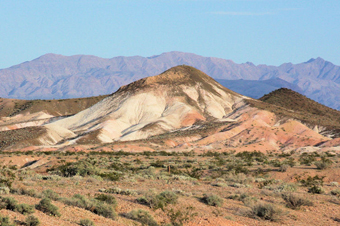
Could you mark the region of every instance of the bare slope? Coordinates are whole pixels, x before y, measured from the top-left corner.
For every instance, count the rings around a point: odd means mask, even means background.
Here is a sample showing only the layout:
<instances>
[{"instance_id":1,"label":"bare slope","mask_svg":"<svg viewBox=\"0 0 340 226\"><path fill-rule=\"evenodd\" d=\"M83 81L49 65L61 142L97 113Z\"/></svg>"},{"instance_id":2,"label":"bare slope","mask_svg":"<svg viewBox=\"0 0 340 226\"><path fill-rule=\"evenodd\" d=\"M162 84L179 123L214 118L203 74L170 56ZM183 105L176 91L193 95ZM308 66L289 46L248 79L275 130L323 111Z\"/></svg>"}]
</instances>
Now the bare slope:
<instances>
[{"instance_id":1,"label":"bare slope","mask_svg":"<svg viewBox=\"0 0 340 226\"><path fill-rule=\"evenodd\" d=\"M63 117L75 114L79 112L88 108L101 100L107 96L96 96L98 97L84 98L69 99L53 100L26 100L8 99L0 98L0 131L4 131L28 127L31 126L39 126L49 122L57 120Z\"/></svg>"},{"instance_id":2,"label":"bare slope","mask_svg":"<svg viewBox=\"0 0 340 226\"><path fill-rule=\"evenodd\" d=\"M45 126L50 131L57 132L59 136L68 139L73 138L72 142L83 139L88 136L89 139L94 139L93 135L102 142L111 142L114 140L129 140L142 139L179 128L190 126L201 121L225 120L224 117L233 110L233 105L245 97L227 89L202 72L192 67L183 65L172 68L159 75L142 79L121 88L116 92L90 108L79 113L71 117L57 121ZM68 131L77 134L77 137L70 137L64 133Z\"/></svg>"},{"instance_id":3,"label":"bare slope","mask_svg":"<svg viewBox=\"0 0 340 226\"><path fill-rule=\"evenodd\" d=\"M249 103L258 108L259 108L271 111L278 115L284 116L297 119L308 124L315 125L324 126L331 129L340 129L340 111L327 107L312 100L296 92L286 88L282 88L274 91L260 98L261 102L253 100L248 100Z\"/></svg>"}]
</instances>

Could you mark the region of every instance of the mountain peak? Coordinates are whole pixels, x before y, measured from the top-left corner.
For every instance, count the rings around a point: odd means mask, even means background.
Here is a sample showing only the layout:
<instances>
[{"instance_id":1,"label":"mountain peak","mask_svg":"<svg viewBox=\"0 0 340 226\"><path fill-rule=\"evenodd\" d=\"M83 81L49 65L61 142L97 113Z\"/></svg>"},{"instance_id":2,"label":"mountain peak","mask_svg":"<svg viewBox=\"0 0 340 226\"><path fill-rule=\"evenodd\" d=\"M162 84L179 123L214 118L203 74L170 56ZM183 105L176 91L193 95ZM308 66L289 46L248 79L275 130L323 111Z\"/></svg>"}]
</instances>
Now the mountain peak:
<instances>
[{"instance_id":1,"label":"mountain peak","mask_svg":"<svg viewBox=\"0 0 340 226\"><path fill-rule=\"evenodd\" d=\"M315 58L317 59L312 58L305 63L310 63L315 62L316 63L325 62L325 60L323 58L319 57Z\"/></svg>"},{"instance_id":2,"label":"mountain peak","mask_svg":"<svg viewBox=\"0 0 340 226\"><path fill-rule=\"evenodd\" d=\"M201 71L193 67L185 65L180 65L171 68L158 75L144 78L129 84L121 87L118 91L134 91L143 88L159 88L159 86L164 85L170 87L177 87L180 85L194 86L199 83L202 87L208 90L211 90L211 86L212 84L216 86L229 92L233 92L222 86L209 76Z\"/></svg>"}]
</instances>

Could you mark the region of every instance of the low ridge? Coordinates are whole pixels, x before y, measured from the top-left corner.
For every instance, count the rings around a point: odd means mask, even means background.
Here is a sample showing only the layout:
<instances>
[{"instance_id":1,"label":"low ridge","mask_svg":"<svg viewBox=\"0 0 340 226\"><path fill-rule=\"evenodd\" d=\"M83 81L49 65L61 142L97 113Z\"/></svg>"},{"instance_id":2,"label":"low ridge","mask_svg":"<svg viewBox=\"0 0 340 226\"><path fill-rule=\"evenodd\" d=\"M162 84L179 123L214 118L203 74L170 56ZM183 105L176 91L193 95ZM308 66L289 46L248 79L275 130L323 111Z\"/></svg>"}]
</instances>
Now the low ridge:
<instances>
[{"instance_id":1,"label":"low ridge","mask_svg":"<svg viewBox=\"0 0 340 226\"><path fill-rule=\"evenodd\" d=\"M256 107L262 109L270 111L280 116L288 117L297 119L305 123L312 125L324 126L330 129L340 129L340 111L327 107L312 100L292 90L285 88L281 88L261 97L260 101L252 100L247 100L247 102Z\"/></svg>"}]
</instances>

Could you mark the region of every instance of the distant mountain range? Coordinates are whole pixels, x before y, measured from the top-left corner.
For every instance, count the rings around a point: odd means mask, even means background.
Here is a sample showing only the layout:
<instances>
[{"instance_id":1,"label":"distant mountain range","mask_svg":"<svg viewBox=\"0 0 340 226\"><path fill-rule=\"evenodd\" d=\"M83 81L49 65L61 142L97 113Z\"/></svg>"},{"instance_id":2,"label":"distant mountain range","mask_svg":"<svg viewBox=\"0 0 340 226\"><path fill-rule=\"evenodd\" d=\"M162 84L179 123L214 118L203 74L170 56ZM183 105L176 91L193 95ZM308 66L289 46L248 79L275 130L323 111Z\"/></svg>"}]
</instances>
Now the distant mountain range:
<instances>
[{"instance_id":1,"label":"distant mountain range","mask_svg":"<svg viewBox=\"0 0 340 226\"><path fill-rule=\"evenodd\" d=\"M228 88L247 96L258 98L269 92L282 87L289 88L325 105L340 110L340 67L320 58L312 59L306 62L298 64L286 63L279 66L255 65L249 62L241 64L237 64L230 60L196 55L191 53L175 52L168 52L160 55L149 57L134 56L130 57L116 57L109 59L86 55L65 56L54 54L47 54L31 61L0 70L0 97L7 98L30 99L52 99L86 97L113 93L121 86L142 78L158 74L176 65L190 65L206 73Z\"/></svg>"}]
</instances>

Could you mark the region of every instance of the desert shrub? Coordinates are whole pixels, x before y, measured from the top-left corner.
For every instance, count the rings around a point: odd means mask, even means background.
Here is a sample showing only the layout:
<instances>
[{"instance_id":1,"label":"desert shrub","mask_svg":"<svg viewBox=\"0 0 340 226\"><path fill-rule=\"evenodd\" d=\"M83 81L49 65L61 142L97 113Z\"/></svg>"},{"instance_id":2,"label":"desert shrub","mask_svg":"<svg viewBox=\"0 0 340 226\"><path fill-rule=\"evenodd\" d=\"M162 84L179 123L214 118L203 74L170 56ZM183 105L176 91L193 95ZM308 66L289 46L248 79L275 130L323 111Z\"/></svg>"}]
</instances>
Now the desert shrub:
<instances>
[{"instance_id":1,"label":"desert shrub","mask_svg":"<svg viewBox=\"0 0 340 226\"><path fill-rule=\"evenodd\" d=\"M131 196L129 195L133 196L137 195L137 192L133 190L127 189L122 189L118 187L113 187L111 188L105 189L104 192L106 193L110 193L124 195Z\"/></svg>"},{"instance_id":2,"label":"desert shrub","mask_svg":"<svg viewBox=\"0 0 340 226\"><path fill-rule=\"evenodd\" d=\"M246 213L247 216L253 218L259 218L265 220L274 221L278 221L282 215L283 213L281 209L279 209L273 205L272 204L264 203L259 203L252 206L250 211Z\"/></svg>"},{"instance_id":3,"label":"desert shrub","mask_svg":"<svg viewBox=\"0 0 340 226\"><path fill-rule=\"evenodd\" d=\"M79 225L84 226L95 226L94 222L88 219L84 219L80 220L80 221Z\"/></svg>"},{"instance_id":4,"label":"desert shrub","mask_svg":"<svg viewBox=\"0 0 340 226\"><path fill-rule=\"evenodd\" d=\"M141 209L136 209L138 210L133 210L126 214L125 216L128 218L139 222L143 224L142 225L156 226L158 225L154 218L151 216L149 212Z\"/></svg>"},{"instance_id":5,"label":"desert shrub","mask_svg":"<svg viewBox=\"0 0 340 226\"><path fill-rule=\"evenodd\" d=\"M330 182L330 186L337 187L339 186L339 183L334 181L332 182Z\"/></svg>"},{"instance_id":6,"label":"desert shrub","mask_svg":"<svg viewBox=\"0 0 340 226\"><path fill-rule=\"evenodd\" d=\"M233 161L235 162L228 163L226 166L227 171L230 171L237 175L237 174L241 173L246 174L248 174L249 171L248 168L246 168L242 162L238 161Z\"/></svg>"},{"instance_id":7,"label":"desert shrub","mask_svg":"<svg viewBox=\"0 0 340 226\"><path fill-rule=\"evenodd\" d=\"M46 214L54 216L61 216L61 215L58 211L58 207L52 204L50 199L46 198L43 198L35 207L36 209L41 211L45 213Z\"/></svg>"},{"instance_id":8,"label":"desert shrub","mask_svg":"<svg viewBox=\"0 0 340 226\"><path fill-rule=\"evenodd\" d=\"M62 199L62 202L67 205L74 206L85 209L91 209L93 205L93 204L90 200L83 196L79 194L75 194L74 196L70 198L66 198Z\"/></svg>"},{"instance_id":9,"label":"desert shrub","mask_svg":"<svg viewBox=\"0 0 340 226\"><path fill-rule=\"evenodd\" d=\"M309 188L308 189L309 194L310 193L317 194L323 194L325 192L323 188L319 186L313 186Z\"/></svg>"},{"instance_id":10,"label":"desert shrub","mask_svg":"<svg viewBox=\"0 0 340 226\"><path fill-rule=\"evenodd\" d=\"M275 160L272 160L268 163L274 167L281 167L282 165L282 163L277 159L273 159Z\"/></svg>"},{"instance_id":11,"label":"desert shrub","mask_svg":"<svg viewBox=\"0 0 340 226\"><path fill-rule=\"evenodd\" d=\"M300 156L299 161L301 165L305 165L309 166L316 160L315 155L306 153L304 153Z\"/></svg>"},{"instance_id":12,"label":"desert shrub","mask_svg":"<svg viewBox=\"0 0 340 226\"><path fill-rule=\"evenodd\" d=\"M14 198L8 197L0 197L0 208L4 208L9 210L18 212L25 215L28 214L34 213L34 207L30 205L26 204L18 204L16 200Z\"/></svg>"},{"instance_id":13,"label":"desert shrub","mask_svg":"<svg viewBox=\"0 0 340 226\"><path fill-rule=\"evenodd\" d=\"M24 195L34 197L41 197L41 195L40 193L33 189L28 189L21 187L19 188L13 188L11 189L11 193L20 195Z\"/></svg>"},{"instance_id":14,"label":"desert shrub","mask_svg":"<svg viewBox=\"0 0 340 226\"><path fill-rule=\"evenodd\" d=\"M323 179L326 177L324 176L321 177L317 175L313 177L309 176L306 178L302 179L301 176L296 176L295 179L299 182L300 182L302 186L308 187L308 192L311 193L316 194L320 194L324 193L324 191L322 187L323 185Z\"/></svg>"},{"instance_id":15,"label":"desert shrub","mask_svg":"<svg viewBox=\"0 0 340 226\"><path fill-rule=\"evenodd\" d=\"M324 156L322 156L320 161L318 161L314 163L317 168L318 169L322 170L330 167L333 163L330 159L328 159Z\"/></svg>"},{"instance_id":16,"label":"desert shrub","mask_svg":"<svg viewBox=\"0 0 340 226\"><path fill-rule=\"evenodd\" d=\"M116 201L115 197L114 197L111 195L101 194L97 194L95 197L95 199L102 201L109 204L113 204L115 206L117 205L117 201Z\"/></svg>"},{"instance_id":17,"label":"desert shrub","mask_svg":"<svg viewBox=\"0 0 340 226\"><path fill-rule=\"evenodd\" d=\"M0 195L5 194L9 194L10 190L8 187L0 187Z\"/></svg>"},{"instance_id":18,"label":"desert shrub","mask_svg":"<svg viewBox=\"0 0 340 226\"><path fill-rule=\"evenodd\" d=\"M59 166L55 169L51 169L52 172L65 177L70 177L78 175L81 176L95 175L98 173L98 169L91 163L86 161L81 161L77 162L67 163L66 164Z\"/></svg>"},{"instance_id":19,"label":"desert shrub","mask_svg":"<svg viewBox=\"0 0 340 226\"><path fill-rule=\"evenodd\" d=\"M59 200L60 197L59 196L56 192L50 189L46 189L48 190L44 190L42 193L42 195L44 198L48 198L57 201L55 200Z\"/></svg>"},{"instance_id":20,"label":"desert shrub","mask_svg":"<svg viewBox=\"0 0 340 226\"><path fill-rule=\"evenodd\" d=\"M297 189L297 185L293 183L282 183L282 184L278 186L277 191L282 192L295 192Z\"/></svg>"},{"instance_id":21,"label":"desert shrub","mask_svg":"<svg viewBox=\"0 0 340 226\"><path fill-rule=\"evenodd\" d=\"M287 194L282 194L282 197L285 202L287 207L293 209L298 209L302 206L312 206L313 204L310 200L303 198L295 194L291 193L285 193Z\"/></svg>"},{"instance_id":22,"label":"desert shrub","mask_svg":"<svg viewBox=\"0 0 340 226\"><path fill-rule=\"evenodd\" d=\"M166 215L168 216L172 226L182 226L190 221L196 216L199 215L195 212L194 211L194 207L190 206L189 206L184 209L178 209L176 210L172 208L168 209L165 210Z\"/></svg>"},{"instance_id":23,"label":"desert shrub","mask_svg":"<svg viewBox=\"0 0 340 226\"><path fill-rule=\"evenodd\" d=\"M253 161L255 160L259 162L263 162L267 160L267 158L263 153L256 151L250 152L246 151L244 152L240 152L235 155L235 157L239 157L240 158L246 162L247 162L248 166L251 166Z\"/></svg>"},{"instance_id":24,"label":"desert shrub","mask_svg":"<svg viewBox=\"0 0 340 226\"><path fill-rule=\"evenodd\" d=\"M79 194L75 194L72 198L67 198L62 200L63 203L67 205L74 206L88 210L98 215L100 215L108 218L115 219L116 217L116 213L111 205L104 203L100 200L94 199L89 199ZM110 201L114 202L112 198L108 198L106 199L110 199ZM106 198L100 197L104 199Z\"/></svg>"},{"instance_id":25,"label":"desert shrub","mask_svg":"<svg viewBox=\"0 0 340 226\"><path fill-rule=\"evenodd\" d=\"M7 166L3 166L0 170L0 187L6 187L11 188L12 184L16 178L16 176L15 171L14 171L8 167Z\"/></svg>"},{"instance_id":26,"label":"desert shrub","mask_svg":"<svg viewBox=\"0 0 340 226\"><path fill-rule=\"evenodd\" d=\"M120 180L120 179L123 175L122 173L116 172L115 171L111 171L111 172L100 173L97 175L104 179L111 181L116 181Z\"/></svg>"},{"instance_id":27,"label":"desert shrub","mask_svg":"<svg viewBox=\"0 0 340 226\"><path fill-rule=\"evenodd\" d=\"M31 215L27 217L26 217L25 221L25 225L28 226L36 226L40 225L40 222L38 218L32 215Z\"/></svg>"},{"instance_id":28,"label":"desert shrub","mask_svg":"<svg viewBox=\"0 0 340 226\"><path fill-rule=\"evenodd\" d=\"M26 204L18 204L16 207L16 211L20 213L25 215L27 214L31 214L35 212L34 207L34 206Z\"/></svg>"},{"instance_id":29,"label":"desert shrub","mask_svg":"<svg viewBox=\"0 0 340 226\"><path fill-rule=\"evenodd\" d=\"M200 179L203 174L203 170L199 167L194 167L190 168L185 168L185 174L186 174L190 177L197 179Z\"/></svg>"},{"instance_id":30,"label":"desert shrub","mask_svg":"<svg viewBox=\"0 0 340 226\"><path fill-rule=\"evenodd\" d=\"M11 224L9 218L10 217L5 216L7 217L4 217L0 215L0 225L3 226L14 226L14 224Z\"/></svg>"},{"instance_id":31,"label":"desert shrub","mask_svg":"<svg viewBox=\"0 0 340 226\"><path fill-rule=\"evenodd\" d=\"M89 210L96 214L107 218L114 219L118 216L117 215L112 206L105 203L104 203L99 202L94 205L93 209L87 209Z\"/></svg>"},{"instance_id":32,"label":"desert shrub","mask_svg":"<svg viewBox=\"0 0 340 226\"><path fill-rule=\"evenodd\" d=\"M333 190L329 193L331 193L331 195L338 196L340 197L340 189L337 189Z\"/></svg>"},{"instance_id":33,"label":"desert shrub","mask_svg":"<svg viewBox=\"0 0 340 226\"><path fill-rule=\"evenodd\" d=\"M277 181L274 179L267 179L263 181L258 183L258 186L260 189L265 188L276 183Z\"/></svg>"},{"instance_id":34,"label":"desert shrub","mask_svg":"<svg viewBox=\"0 0 340 226\"><path fill-rule=\"evenodd\" d=\"M223 200L220 196L211 194L205 194L204 193L203 198L201 198L202 201L208 205L213 206L222 206L223 202Z\"/></svg>"},{"instance_id":35,"label":"desert shrub","mask_svg":"<svg viewBox=\"0 0 340 226\"><path fill-rule=\"evenodd\" d=\"M0 197L0 208L3 208L8 210L15 211L17 206L17 202L14 198L8 197Z\"/></svg>"},{"instance_id":36,"label":"desert shrub","mask_svg":"<svg viewBox=\"0 0 340 226\"><path fill-rule=\"evenodd\" d=\"M289 168L290 166L286 164L282 164L279 168L279 172L286 172Z\"/></svg>"},{"instance_id":37,"label":"desert shrub","mask_svg":"<svg viewBox=\"0 0 340 226\"><path fill-rule=\"evenodd\" d=\"M283 163L285 165L289 165L287 166L294 167L296 164L294 158L290 157L289 158L284 160Z\"/></svg>"},{"instance_id":38,"label":"desert shrub","mask_svg":"<svg viewBox=\"0 0 340 226\"><path fill-rule=\"evenodd\" d=\"M163 209L169 204L176 204L178 199L178 197L174 192L170 191L165 191L158 194L152 191L148 191L144 196L137 199L138 202L142 204L148 205L150 207L154 209L159 209L159 208Z\"/></svg>"}]
</instances>

